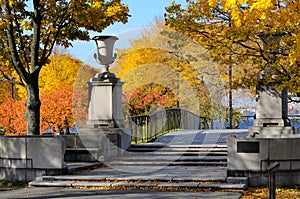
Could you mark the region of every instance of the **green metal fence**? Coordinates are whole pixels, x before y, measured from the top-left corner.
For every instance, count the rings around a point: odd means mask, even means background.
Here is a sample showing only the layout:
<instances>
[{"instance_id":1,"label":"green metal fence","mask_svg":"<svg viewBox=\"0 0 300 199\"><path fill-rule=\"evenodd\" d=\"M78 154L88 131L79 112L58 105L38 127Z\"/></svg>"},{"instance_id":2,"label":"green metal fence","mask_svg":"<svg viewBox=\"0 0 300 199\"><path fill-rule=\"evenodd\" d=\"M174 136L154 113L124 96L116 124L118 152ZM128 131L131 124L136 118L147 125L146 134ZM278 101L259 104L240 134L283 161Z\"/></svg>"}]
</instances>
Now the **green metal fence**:
<instances>
[{"instance_id":1,"label":"green metal fence","mask_svg":"<svg viewBox=\"0 0 300 199\"><path fill-rule=\"evenodd\" d=\"M173 131L179 129L209 129L206 117L199 116L189 111L182 109L172 108L174 109L163 109L148 115L134 116L129 116L129 121L130 127L132 131L132 144L137 143L148 142L168 132Z\"/></svg>"}]
</instances>

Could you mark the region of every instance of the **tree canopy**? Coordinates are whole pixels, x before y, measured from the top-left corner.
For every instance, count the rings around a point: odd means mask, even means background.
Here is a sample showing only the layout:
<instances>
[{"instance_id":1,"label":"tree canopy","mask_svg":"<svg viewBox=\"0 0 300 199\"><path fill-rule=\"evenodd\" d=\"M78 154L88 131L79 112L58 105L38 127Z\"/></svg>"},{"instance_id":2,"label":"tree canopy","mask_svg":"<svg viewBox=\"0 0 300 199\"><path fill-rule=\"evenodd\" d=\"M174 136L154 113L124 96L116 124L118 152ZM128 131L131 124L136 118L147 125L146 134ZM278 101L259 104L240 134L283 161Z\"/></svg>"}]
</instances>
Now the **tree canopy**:
<instances>
[{"instance_id":1,"label":"tree canopy","mask_svg":"<svg viewBox=\"0 0 300 199\"><path fill-rule=\"evenodd\" d=\"M292 0L211 0L206 1L202 0L187 0L187 7L183 8L180 4L173 4L166 8L166 23L171 27L178 31L190 36L204 47L209 50L211 56L217 61L226 65L232 65L234 73L239 75L233 79L236 87L248 87L256 85L257 82L262 80L256 77L263 71L265 76L264 82L276 82L279 88L287 87L292 93L300 95L299 68L300 51L299 42L300 2Z\"/></svg>"},{"instance_id":2,"label":"tree canopy","mask_svg":"<svg viewBox=\"0 0 300 199\"><path fill-rule=\"evenodd\" d=\"M39 97L39 77L42 67L49 62L49 58L55 46L69 47L72 41L79 39L82 40L89 40L89 31L95 31L100 32L105 28L115 22L121 22L126 23L129 16L127 6L121 3L121 0L30 0L2 0L0 3L0 34L2 39L0 45L3 50L0 55L0 62L1 66L0 71L3 76L5 72L5 67L12 67L19 77L14 79L6 74L6 78L15 83L26 87L27 95L26 108L27 134L40 134L40 109L41 103Z\"/></svg>"},{"instance_id":3,"label":"tree canopy","mask_svg":"<svg viewBox=\"0 0 300 199\"><path fill-rule=\"evenodd\" d=\"M145 115L159 110L165 108L175 108L177 103L176 97L174 93L169 89L162 85L150 83L151 84L147 84L140 87L132 93L130 98L129 105L129 114L132 115Z\"/></svg>"},{"instance_id":4,"label":"tree canopy","mask_svg":"<svg viewBox=\"0 0 300 199\"><path fill-rule=\"evenodd\" d=\"M79 60L74 58L69 54L56 50L50 58L51 61L43 67L40 77L41 103L41 131L42 133L46 131L54 133L62 133L67 132L75 125L83 124L86 120L87 110L87 96L88 98L86 81L93 75L99 71L89 66L85 65ZM11 95L11 82L4 81L3 84L7 84L7 96L5 96L0 104L0 126L6 131L6 135L26 135L26 121L24 115L25 109L23 96L25 91L21 87L16 90L13 99ZM58 77L55 79L52 77Z\"/></svg>"},{"instance_id":5,"label":"tree canopy","mask_svg":"<svg viewBox=\"0 0 300 199\"><path fill-rule=\"evenodd\" d=\"M186 36L178 32L168 29L159 18L150 27L143 30L141 38L131 42L131 46L127 49L123 50L119 50L116 67L112 68L116 73L125 83L123 89L124 93L131 94L139 89L139 91L146 90L141 88L153 89L155 88L146 86L155 84L163 86L175 94L179 107L190 110L199 115L211 117L211 99L218 104L224 96L222 91L217 94L221 95L217 98L211 85L220 83L220 76L213 62L211 62L205 50ZM128 101L134 101L129 98ZM130 96L126 95L127 99Z\"/></svg>"}]
</instances>

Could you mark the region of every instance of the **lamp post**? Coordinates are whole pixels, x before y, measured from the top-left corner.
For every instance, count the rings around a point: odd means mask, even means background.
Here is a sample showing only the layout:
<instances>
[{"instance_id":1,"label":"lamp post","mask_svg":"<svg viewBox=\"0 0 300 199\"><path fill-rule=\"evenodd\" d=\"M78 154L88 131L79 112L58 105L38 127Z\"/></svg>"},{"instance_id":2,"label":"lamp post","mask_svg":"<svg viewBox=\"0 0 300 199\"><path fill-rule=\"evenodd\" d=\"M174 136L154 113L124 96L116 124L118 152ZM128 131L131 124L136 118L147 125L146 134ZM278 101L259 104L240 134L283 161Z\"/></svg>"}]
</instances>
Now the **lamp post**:
<instances>
[{"instance_id":1,"label":"lamp post","mask_svg":"<svg viewBox=\"0 0 300 199\"><path fill-rule=\"evenodd\" d=\"M232 66L230 63L229 68L228 74L229 76L229 127L228 125L229 129L231 129L233 128L233 102L232 87Z\"/></svg>"},{"instance_id":2,"label":"lamp post","mask_svg":"<svg viewBox=\"0 0 300 199\"><path fill-rule=\"evenodd\" d=\"M12 99L15 99L15 90L14 79L13 77L11 84L11 95Z\"/></svg>"}]
</instances>

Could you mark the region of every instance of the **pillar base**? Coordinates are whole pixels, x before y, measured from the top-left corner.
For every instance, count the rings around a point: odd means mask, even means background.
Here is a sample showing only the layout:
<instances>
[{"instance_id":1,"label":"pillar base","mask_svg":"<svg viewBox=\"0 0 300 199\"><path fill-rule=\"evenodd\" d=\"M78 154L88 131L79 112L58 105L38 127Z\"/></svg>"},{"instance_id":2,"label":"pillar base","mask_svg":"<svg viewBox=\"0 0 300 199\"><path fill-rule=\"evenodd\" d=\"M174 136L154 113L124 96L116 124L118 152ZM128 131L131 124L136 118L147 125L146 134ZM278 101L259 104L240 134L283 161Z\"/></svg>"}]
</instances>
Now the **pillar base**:
<instances>
[{"instance_id":1,"label":"pillar base","mask_svg":"<svg viewBox=\"0 0 300 199\"><path fill-rule=\"evenodd\" d=\"M291 126L269 126L265 127L261 126L253 126L249 128L249 130L248 137L257 138L283 138L290 137L294 135L294 128Z\"/></svg>"},{"instance_id":2,"label":"pillar base","mask_svg":"<svg viewBox=\"0 0 300 199\"><path fill-rule=\"evenodd\" d=\"M279 186L291 186L300 185L300 153L298 149L300 144L300 135L292 135L288 138L241 138L237 138L233 136L229 136L227 140L228 151L227 162L227 177L249 177L249 186L258 186L267 185L268 175L268 166L275 162L281 163L280 164L277 172L276 170L277 184Z\"/></svg>"}]
</instances>

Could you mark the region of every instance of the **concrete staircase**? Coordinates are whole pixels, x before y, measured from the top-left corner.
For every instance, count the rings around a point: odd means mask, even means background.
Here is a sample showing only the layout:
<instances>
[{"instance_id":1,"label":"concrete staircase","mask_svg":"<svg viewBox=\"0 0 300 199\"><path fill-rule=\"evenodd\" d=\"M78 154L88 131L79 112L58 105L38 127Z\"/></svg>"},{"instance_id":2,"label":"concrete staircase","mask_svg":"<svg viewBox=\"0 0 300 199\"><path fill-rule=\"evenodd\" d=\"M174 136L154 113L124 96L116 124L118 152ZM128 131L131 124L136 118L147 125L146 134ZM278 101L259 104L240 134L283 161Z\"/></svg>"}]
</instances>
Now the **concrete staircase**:
<instances>
[{"instance_id":1,"label":"concrete staircase","mask_svg":"<svg viewBox=\"0 0 300 199\"><path fill-rule=\"evenodd\" d=\"M227 163L227 147L214 145L214 147L207 145L171 145L153 144L137 144L132 146L125 154L125 156L119 158L119 160L111 162L111 165L138 166L161 166L159 165L168 166L215 166L226 167Z\"/></svg>"},{"instance_id":2,"label":"concrete staircase","mask_svg":"<svg viewBox=\"0 0 300 199\"><path fill-rule=\"evenodd\" d=\"M55 187L57 186L78 188L83 187L107 189L122 189L126 187L128 189L153 189L157 190L161 189L192 190L226 190L241 191L247 189L247 178L227 178L226 174L227 158L227 145L171 145L151 143L133 145L123 156L114 159L107 163L105 167L97 168L77 174L73 174L62 176L47 176L41 177L29 183L30 186L43 187ZM73 170L76 170L73 163Z\"/></svg>"}]
</instances>

